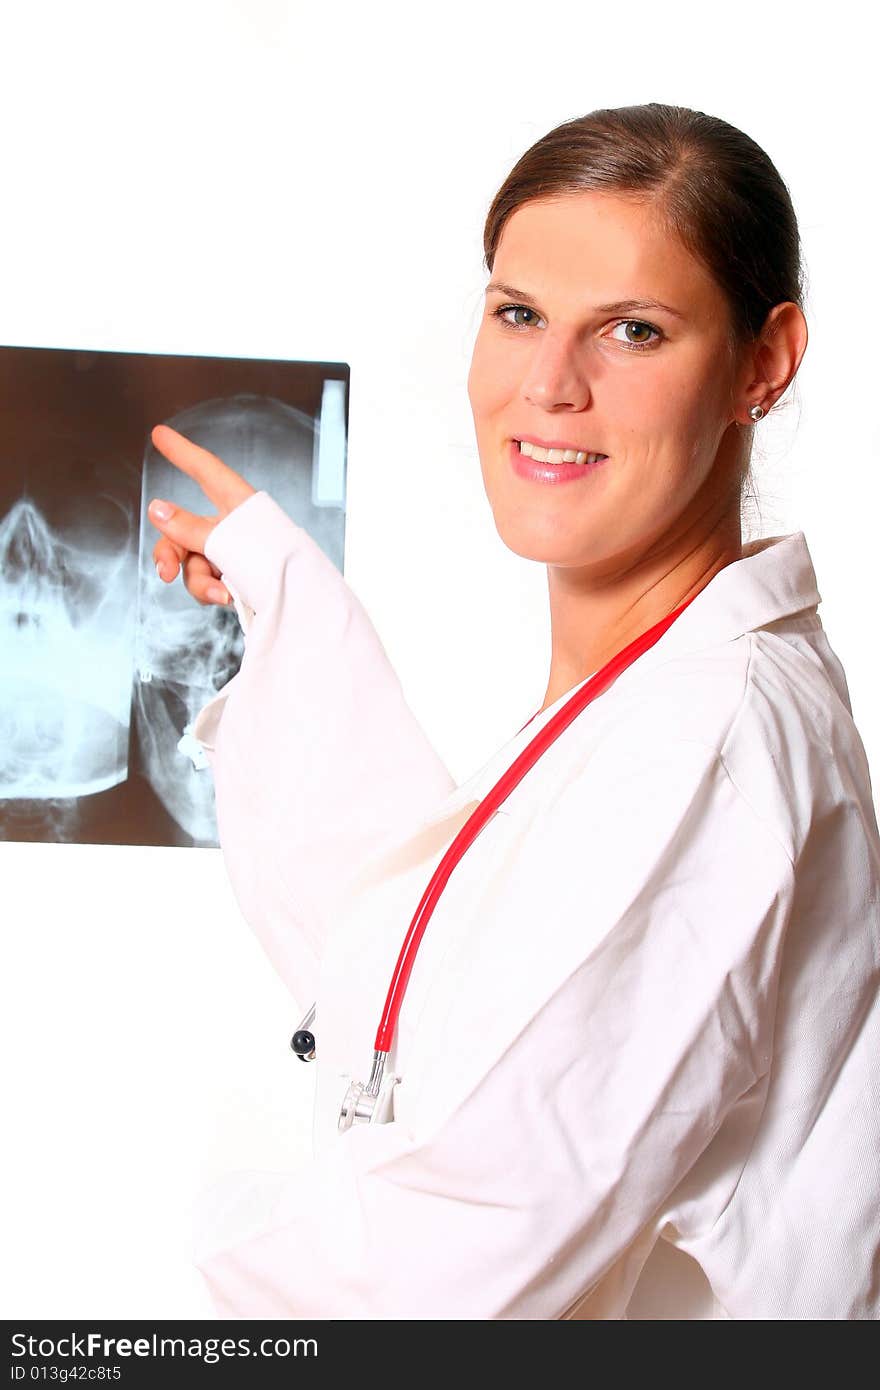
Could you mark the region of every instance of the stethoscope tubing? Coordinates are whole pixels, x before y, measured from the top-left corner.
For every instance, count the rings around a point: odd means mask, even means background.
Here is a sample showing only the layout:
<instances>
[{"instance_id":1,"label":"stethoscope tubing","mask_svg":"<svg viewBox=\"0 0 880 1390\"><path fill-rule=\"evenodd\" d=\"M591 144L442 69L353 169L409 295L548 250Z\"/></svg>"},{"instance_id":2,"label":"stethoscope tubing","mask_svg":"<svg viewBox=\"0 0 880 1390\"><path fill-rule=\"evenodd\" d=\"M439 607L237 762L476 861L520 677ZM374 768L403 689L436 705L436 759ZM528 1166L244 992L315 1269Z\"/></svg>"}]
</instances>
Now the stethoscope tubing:
<instances>
[{"instance_id":1,"label":"stethoscope tubing","mask_svg":"<svg viewBox=\"0 0 880 1390\"><path fill-rule=\"evenodd\" d=\"M376 1037L369 1081L361 1090L374 1098L379 1092L386 1058L391 1049L400 1011L421 940L438 901L455 867L495 813L530 769L556 739L593 699L602 694L620 673L657 642L697 595L695 594L617 653L558 710L518 756L482 800L453 840L437 866L416 909L399 953L389 985ZM315 1058L315 1042L310 1030L317 1011L314 1003L302 1021L291 1045L303 1061ZM537 716L533 715L519 731L526 727Z\"/></svg>"},{"instance_id":2,"label":"stethoscope tubing","mask_svg":"<svg viewBox=\"0 0 880 1390\"><path fill-rule=\"evenodd\" d=\"M486 795L453 840L437 867L419 903L402 946L392 975L374 1045L374 1052L387 1054L390 1050L400 1010L419 946L433 911L454 868L494 814L530 769L563 731L591 701L601 695L618 675L647 650L654 645L696 596L694 595L676 609L630 643L606 663L547 723L535 736Z\"/></svg>"}]
</instances>

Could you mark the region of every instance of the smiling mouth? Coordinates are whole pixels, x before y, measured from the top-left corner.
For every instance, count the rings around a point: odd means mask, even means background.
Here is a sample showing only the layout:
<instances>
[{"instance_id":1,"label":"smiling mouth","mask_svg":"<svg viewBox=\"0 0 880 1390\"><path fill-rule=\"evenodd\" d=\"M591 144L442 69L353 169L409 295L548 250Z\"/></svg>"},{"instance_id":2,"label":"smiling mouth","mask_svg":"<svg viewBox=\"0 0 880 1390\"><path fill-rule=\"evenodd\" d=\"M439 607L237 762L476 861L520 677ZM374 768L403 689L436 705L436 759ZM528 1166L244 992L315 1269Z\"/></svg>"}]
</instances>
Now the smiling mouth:
<instances>
[{"instance_id":1,"label":"smiling mouth","mask_svg":"<svg viewBox=\"0 0 880 1390\"><path fill-rule=\"evenodd\" d=\"M584 465L600 461L609 456L599 452L578 450L574 448L543 448L537 445L521 440L515 440L521 455L531 458L537 462L551 464L573 463Z\"/></svg>"}]
</instances>

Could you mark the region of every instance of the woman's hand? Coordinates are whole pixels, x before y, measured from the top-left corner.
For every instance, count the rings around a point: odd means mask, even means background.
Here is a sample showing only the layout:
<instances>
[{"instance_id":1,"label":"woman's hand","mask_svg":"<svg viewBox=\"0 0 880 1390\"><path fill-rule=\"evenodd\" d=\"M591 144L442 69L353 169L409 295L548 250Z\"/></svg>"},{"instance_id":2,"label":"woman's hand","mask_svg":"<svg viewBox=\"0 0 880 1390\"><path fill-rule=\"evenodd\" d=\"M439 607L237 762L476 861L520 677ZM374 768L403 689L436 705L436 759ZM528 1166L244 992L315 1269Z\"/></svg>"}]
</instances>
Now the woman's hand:
<instances>
[{"instance_id":1,"label":"woman's hand","mask_svg":"<svg viewBox=\"0 0 880 1390\"><path fill-rule=\"evenodd\" d=\"M159 577L166 583L173 582L182 567L185 588L201 604L228 604L229 596L225 588L217 582L220 573L205 556L205 544L214 527L227 515L256 491L248 482L214 455L169 426L159 424L151 432L152 444L167 460L197 482L208 500L218 509L219 515L208 517L194 514L161 499L151 501L148 512L151 522L163 534L152 551Z\"/></svg>"}]
</instances>

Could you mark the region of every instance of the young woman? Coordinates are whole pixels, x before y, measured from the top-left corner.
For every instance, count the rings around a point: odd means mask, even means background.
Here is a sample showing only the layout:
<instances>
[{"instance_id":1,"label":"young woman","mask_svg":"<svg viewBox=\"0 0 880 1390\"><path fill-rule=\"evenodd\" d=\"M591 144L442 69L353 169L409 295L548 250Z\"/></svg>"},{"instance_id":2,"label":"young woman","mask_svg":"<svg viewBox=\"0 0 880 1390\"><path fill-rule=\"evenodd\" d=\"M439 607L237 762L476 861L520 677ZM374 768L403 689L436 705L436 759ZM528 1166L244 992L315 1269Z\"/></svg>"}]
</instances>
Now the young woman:
<instances>
[{"instance_id":1,"label":"young woman","mask_svg":"<svg viewBox=\"0 0 880 1390\"><path fill-rule=\"evenodd\" d=\"M218 513L207 518L153 505L160 573L204 602L234 600L247 637L242 669L201 712L195 730L212 759L222 848L239 902L302 1009L316 999L317 1083L313 1160L292 1175L236 1175L205 1203L197 1258L221 1314L242 1317L530 1319L877 1317L878 1105L880 846L865 752L852 718L846 680L816 611L821 597L803 532L742 543L741 511L754 428L790 386L807 346L797 225L785 185L767 155L741 131L700 112L655 104L594 112L552 130L521 157L491 204L484 233L489 282L468 383L485 486L499 534L513 551L547 565L553 654L543 707L473 778L458 788L414 719L368 615L333 564L272 499L176 432L158 425L154 445L199 483ZM390 981L407 986L395 1021ZM417 955L401 952L409 924Z\"/></svg>"}]
</instances>

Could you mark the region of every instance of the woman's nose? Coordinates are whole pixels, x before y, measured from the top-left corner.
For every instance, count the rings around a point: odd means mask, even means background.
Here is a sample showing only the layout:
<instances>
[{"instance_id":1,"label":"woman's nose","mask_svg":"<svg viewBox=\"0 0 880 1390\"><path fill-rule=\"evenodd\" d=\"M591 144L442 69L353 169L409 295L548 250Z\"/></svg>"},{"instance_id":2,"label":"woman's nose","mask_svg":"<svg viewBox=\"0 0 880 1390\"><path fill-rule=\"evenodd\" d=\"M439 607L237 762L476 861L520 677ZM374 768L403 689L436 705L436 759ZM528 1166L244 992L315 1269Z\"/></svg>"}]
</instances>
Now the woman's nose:
<instances>
[{"instance_id":1,"label":"woman's nose","mask_svg":"<svg viewBox=\"0 0 880 1390\"><path fill-rule=\"evenodd\" d=\"M590 395L584 352L571 335L552 337L547 331L530 357L521 388L524 398L536 405L549 409L565 406L572 409L582 409L589 403Z\"/></svg>"}]
</instances>

